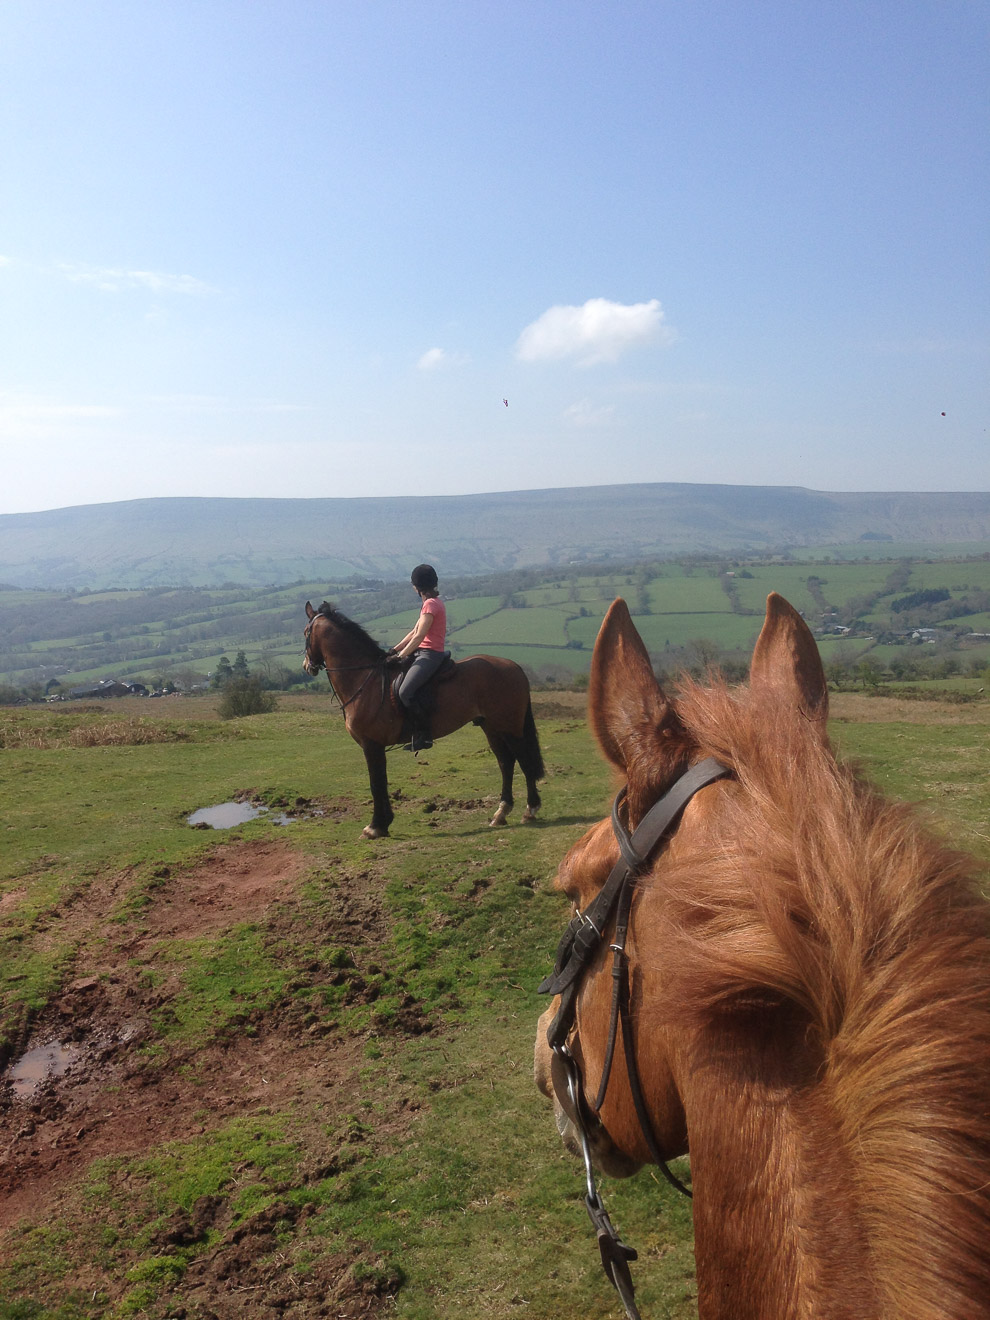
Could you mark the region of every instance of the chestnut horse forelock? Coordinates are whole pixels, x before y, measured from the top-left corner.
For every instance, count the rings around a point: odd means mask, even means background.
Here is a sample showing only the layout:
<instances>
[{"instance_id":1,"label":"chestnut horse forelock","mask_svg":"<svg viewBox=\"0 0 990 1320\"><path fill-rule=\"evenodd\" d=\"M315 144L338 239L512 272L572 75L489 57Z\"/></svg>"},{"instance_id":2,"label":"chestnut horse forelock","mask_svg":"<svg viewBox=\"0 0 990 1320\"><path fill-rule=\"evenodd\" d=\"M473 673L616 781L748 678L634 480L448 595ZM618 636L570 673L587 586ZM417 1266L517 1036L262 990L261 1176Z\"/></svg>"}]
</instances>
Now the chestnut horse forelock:
<instances>
[{"instance_id":1,"label":"chestnut horse forelock","mask_svg":"<svg viewBox=\"0 0 990 1320\"><path fill-rule=\"evenodd\" d=\"M714 788L705 808L692 811L640 890L634 921L644 1017L694 1039L686 1051L698 1061L719 1038L718 1088L704 1096L706 1067L699 1067L693 1104L718 1114L736 1057L740 1092L753 1085L754 1053L742 1042L748 1033L790 1033L767 1094L793 1087L794 1160L821 1160L801 1233L831 1238L832 1265L816 1262L806 1295L830 1288L828 1272L845 1253L851 1271L865 1269L871 1279L857 1281L865 1309L834 1314L965 1320L990 1313L990 910L979 891L977 864L928 833L914 811L886 800L837 762L814 719L777 694L687 684L676 703L675 740L681 755L705 754L732 766L736 782ZM764 1170L766 1178L792 1179L785 1160ZM601 872L601 840L589 838L589 861ZM725 1228L706 1224L696 1205L696 1236ZM583 888L578 855L567 887Z\"/></svg>"}]
</instances>

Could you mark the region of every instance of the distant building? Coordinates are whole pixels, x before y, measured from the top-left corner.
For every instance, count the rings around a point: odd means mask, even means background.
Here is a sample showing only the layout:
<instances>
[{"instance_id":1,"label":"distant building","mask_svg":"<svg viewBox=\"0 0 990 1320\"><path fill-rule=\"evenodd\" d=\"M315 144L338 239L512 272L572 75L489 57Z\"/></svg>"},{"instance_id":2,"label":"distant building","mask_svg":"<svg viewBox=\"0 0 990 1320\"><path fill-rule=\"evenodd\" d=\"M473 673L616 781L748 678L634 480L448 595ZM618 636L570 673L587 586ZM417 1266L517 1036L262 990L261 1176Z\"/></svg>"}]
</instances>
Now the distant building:
<instances>
[{"instance_id":1,"label":"distant building","mask_svg":"<svg viewBox=\"0 0 990 1320\"><path fill-rule=\"evenodd\" d=\"M69 690L69 697L75 699L87 699L128 696L129 695L144 696L148 695L148 689L142 683L135 681L122 682L115 679L104 679L93 683L75 688Z\"/></svg>"}]
</instances>

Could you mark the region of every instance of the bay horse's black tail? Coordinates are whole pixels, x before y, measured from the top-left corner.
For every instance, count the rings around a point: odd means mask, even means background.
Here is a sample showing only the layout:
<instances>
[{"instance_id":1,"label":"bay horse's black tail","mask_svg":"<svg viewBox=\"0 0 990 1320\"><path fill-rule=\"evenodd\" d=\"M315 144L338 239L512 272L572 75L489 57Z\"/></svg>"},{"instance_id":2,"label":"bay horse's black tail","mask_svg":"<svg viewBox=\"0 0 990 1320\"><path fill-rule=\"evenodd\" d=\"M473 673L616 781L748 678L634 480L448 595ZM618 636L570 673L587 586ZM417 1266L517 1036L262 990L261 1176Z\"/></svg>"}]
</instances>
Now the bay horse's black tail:
<instances>
[{"instance_id":1,"label":"bay horse's black tail","mask_svg":"<svg viewBox=\"0 0 990 1320\"><path fill-rule=\"evenodd\" d=\"M530 699L527 704L522 737L509 739L512 750L523 773L530 782L545 778L545 769Z\"/></svg>"}]
</instances>

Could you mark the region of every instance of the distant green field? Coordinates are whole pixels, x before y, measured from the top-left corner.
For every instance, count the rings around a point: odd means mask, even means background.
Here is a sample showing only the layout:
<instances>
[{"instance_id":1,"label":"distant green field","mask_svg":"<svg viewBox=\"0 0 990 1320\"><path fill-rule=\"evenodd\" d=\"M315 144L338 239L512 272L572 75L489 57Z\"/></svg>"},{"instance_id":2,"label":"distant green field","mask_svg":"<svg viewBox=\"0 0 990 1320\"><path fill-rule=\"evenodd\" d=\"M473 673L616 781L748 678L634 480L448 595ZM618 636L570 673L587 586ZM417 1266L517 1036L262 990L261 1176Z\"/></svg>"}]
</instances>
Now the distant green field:
<instances>
[{"instance_id":1,"label":"distant green field","mask_svg":"<svg viewBox=\"0 0 990 1320\"><path fill-rule=\"evenodd\" d=\"M919 563L912 565L910 581L907 591L944 587L958 593L969 590L990 591L990 560L978 560L961 563L946 562L932 563Z\"/></svg>"},{"instance_id":2,"label":"distant green field","mask_svg":"<svg viewBox=\"0 0 990 1320\"><path fill-rule=\"evenodd\" d=\"M551 585L542 587L527 589L519 593L525 600L528 606L564 605L568 602L569 588L564 586ZM494 598L493 608L497 607L498 598Z\"/></svg>"},{"instance_id":3,"label":"distant green field","mask_svg":"<svg viewBox=\"0 0 990 1320\"><path fill-rule=\"evenodd\" d=\"M949 545L932 542L884 541L864 541L825 546L801 548L800 557L810 562L835 559L847 561L908 559L915 560L947 560L973 558L983 556L988 552L985 542L960 542Z\"/></svg>"},{"instance_id":4,"label":"distant green field","mask_svg":"<svg viewBox=\"0 0 990 1320\"><path fill-rule=\"evenodd\" d=\"M472 621L486 616L499 609L500 596L470 596L465 598L458 597L447 602L447 611L449 624L456 627L464 626ZM414 608L411 613L414 617L416 612Z\"/></svg>"},{"instance_id":5,"label":"distant green field","mask_svg":"<svg viewBox=\"0 0 990 1320\"><path fill-rule=\"evenodd\" d=\"M875 558L852 562L822 562L809 557L804 562L751 560L671 561L624 566L567 566L446 582L451 649L460 657L479 652L510 655L539 675L585 672L601 619L616 595L625 597L649 649L658 656L703 641L729 652L750 647L759 629L768 593L780 592L818 629L827 604L826 623L833 628L859 620L858 635L820 635L822 654L846 662L873 648L875 659L889 665L901 652L915 660L933 656L936 648L910 646L912 630L935 626L940 648L956 647L965 665L990 661L990 643L967 638L966 634L990 632L990 560L911 562ZM242 650L249 664L279 683L300 679L305 601L331 600L385 645L396 643L413 625L418 611L408 582L352 581L314 582L254 590L237 587L54 593L0 590L0 683L75 686L100 678L138 679L151 685L177 678L184 685L204 680L224 654L231 660ZM949 590L951 601L895 612L890 608L898 599L932 587Z\"/></svg>"},{"instance_id":6,"label":"distant green field","mask_svg":"<svg viewBox=\"0 0 990 1320\"><path fill-rule=\"evenodd\" d=\"M504 644L515 643L531 645L535 643L564 646L568 639L567 618L574 610L574 606L547 606L531 608L501 610L494 616L459 630L455 636L459 646L473 648L499 643Z\"/></svg>"},{"instance_id":7,"label":"distant green field","mask_svg":"<svg viewBox=\"0 0 990 1320\"><path fill-rule=\"evenodd\" d=\"M718 577L697 572L689 577L670 579L666 578L650 583L648 593L650 608L656 613L694 614L707 613L727 613L731 611L731 605Z\"/></svg>"}]
</instances>

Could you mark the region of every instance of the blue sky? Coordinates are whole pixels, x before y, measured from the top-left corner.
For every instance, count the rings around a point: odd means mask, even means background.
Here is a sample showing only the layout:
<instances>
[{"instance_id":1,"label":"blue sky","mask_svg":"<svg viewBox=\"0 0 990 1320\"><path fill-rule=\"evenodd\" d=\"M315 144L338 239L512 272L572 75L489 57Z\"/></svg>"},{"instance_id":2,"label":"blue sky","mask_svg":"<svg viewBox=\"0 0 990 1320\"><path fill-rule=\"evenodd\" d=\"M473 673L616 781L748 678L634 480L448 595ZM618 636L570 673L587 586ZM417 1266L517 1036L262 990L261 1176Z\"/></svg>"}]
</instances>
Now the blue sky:
<instances>
[{"instance_id":1,"label":"blue sky","mask_svg":"<svg viewBox=\"0 0 990 1320\"><path fill-rule=\"evenodd\" d=\"M988 28L985 0L739 1L380 3L375 0L163 0L159 3L4 0L0 16L0 514L151 496L351 496L472 492L644 481L798 485L827 490L986 490L990 476L987 239Z\"/></svg>"}]
</instances>

